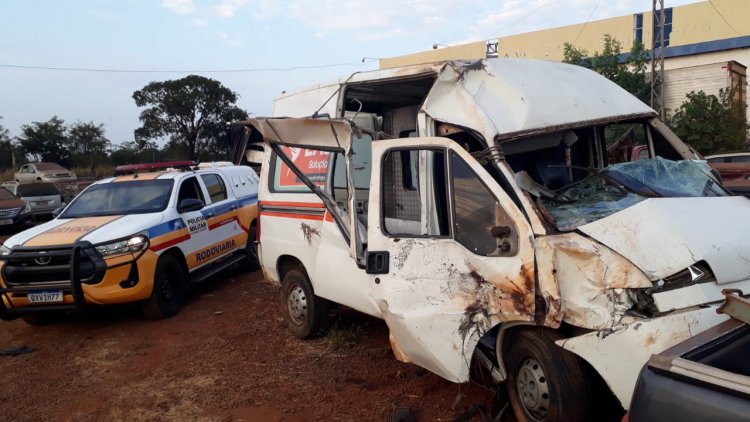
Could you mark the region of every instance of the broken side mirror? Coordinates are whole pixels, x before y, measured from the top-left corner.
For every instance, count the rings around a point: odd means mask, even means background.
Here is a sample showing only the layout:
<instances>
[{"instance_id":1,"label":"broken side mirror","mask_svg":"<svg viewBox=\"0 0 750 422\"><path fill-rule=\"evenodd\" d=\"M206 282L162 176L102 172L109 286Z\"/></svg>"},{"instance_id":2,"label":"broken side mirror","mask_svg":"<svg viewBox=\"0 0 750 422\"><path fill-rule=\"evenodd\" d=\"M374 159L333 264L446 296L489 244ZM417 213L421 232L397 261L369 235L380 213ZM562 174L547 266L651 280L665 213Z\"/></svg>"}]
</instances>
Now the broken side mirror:
<instances>
[{"instance_id":1,"label":"broken side mirror","mask_svg":"<svg viewBox=\"0 0 750 422\"><path fill-rule=\"evenodd\" d=\"M492 236L495 238L501 239L502 238L506 238L510 236L512 232L510 227L508 226L504 226L500 225L502 226L496 226L492 227L490 231Z\"/></svg>"}]
</instances>

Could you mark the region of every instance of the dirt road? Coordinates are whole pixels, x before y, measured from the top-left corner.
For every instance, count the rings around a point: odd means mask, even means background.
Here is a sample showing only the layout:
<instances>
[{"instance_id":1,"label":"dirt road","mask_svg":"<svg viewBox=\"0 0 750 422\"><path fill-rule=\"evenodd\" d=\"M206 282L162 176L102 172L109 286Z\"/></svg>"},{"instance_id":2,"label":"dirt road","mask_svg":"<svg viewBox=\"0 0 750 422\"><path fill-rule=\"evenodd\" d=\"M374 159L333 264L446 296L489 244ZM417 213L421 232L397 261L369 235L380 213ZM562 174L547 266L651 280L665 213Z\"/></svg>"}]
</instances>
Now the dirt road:
<instances>
[{"instance_id":1,"label":"dirt road","mask_svg":"<svg viewBox=\"0 0 750 422\"><path fill-rule=\"evenodd\" d=\"M489 404L494 393L478 384L461 385L463 397L455 411L450 410L460 387L412 365L396 362L389 347L387 327L382 322L348 310L338 310L336 327L320 339L300 341L287 332L279 312L276 295L260 278L260 272L247 275L230 272L216 277L191 295L190 302L177 316L166 320L146 320L133 308L114 308L87 318L71 318L48 326L32 327L19 320L0 323L0 349L26 345L36 350L32 353L14 357L0 356L0 407L3 419L16 421L63 420L198 420L295 421L332 420L384 421L396 405L413 408L419 420L451 420L472 404Z\"/></svg>"}]
</instances>

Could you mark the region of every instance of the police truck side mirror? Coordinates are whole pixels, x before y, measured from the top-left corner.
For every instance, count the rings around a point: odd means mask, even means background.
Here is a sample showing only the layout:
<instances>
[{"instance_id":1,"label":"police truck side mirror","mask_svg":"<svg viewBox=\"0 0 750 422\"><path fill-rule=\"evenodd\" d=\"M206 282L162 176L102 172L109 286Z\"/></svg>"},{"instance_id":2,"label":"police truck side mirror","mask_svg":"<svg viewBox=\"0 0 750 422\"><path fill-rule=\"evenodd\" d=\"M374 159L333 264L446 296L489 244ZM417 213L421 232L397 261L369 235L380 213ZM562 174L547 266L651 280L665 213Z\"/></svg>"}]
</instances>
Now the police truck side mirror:
<instances>
[{"instance_id":1,"label":"police truck side mirror","mask_svg":"<svg viewBox=\"0 0 750 422\"><path fill-rule=\"evenodd\" d=\"M178 213L182 213L196 211L201 210L205 205L203 201L199 199L193 198L187 198L180 201L177 208Z\"/></svg>"}]
</instances>

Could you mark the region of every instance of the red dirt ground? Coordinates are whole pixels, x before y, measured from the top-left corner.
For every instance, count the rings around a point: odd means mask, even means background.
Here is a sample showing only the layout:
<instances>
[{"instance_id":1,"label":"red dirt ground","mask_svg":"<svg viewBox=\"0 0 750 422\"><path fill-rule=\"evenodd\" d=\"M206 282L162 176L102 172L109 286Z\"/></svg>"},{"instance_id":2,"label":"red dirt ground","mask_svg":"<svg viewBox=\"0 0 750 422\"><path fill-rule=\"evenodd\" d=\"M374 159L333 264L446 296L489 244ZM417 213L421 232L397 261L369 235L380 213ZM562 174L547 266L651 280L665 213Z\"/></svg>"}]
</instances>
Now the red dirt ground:
<instances>
[{"instance_id":1,"label":"red dirt ground","mask_svg":"<svg viewBox=\"0 0 750 422\"><path fill-rule=\"evenodd\" d=\"M354 338L346 341L331 334L314 340L300 341L287 332L281 317L277 297L270 286L262 282L260 272L246 275L231 272L218 276L193 293L186 307L175 317L164 320L145 320L135 308L113 308L85 318L72 317L48 326L33 327L20 320L0 323L0 349L26 345L36 350L32 353L14 357L0 356L0 407L3 420L15 421L108 420L148 421L152 420L279 421L339 420L385 421L395 406L409 406L420 420L451 420L473 404L489 405L494 391L474 383L460 386L463 397L454 412L451 408L460 387L417 367L395 361L390 349L386 324L352 311L338 311L339 331Z\"/></svg>"}]
</instances>

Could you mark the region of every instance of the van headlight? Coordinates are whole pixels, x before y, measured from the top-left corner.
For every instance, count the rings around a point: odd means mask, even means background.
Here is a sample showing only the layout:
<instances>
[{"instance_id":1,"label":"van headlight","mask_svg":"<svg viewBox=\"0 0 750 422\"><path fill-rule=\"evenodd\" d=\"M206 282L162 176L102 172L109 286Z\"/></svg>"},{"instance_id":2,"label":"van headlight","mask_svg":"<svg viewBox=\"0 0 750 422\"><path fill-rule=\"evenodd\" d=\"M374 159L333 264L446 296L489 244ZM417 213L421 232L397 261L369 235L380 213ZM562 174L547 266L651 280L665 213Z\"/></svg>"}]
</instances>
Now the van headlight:
<instances>
[{"instance_id":1,"label":"van headlight","mask_svg":"<svg viewBox=\"0 0 750 422\"><path fill-rule=\"evenodd\" d=\"M103 256L108 256L127 253L135 253L143 251L148 245L148 241L146 237L141 235L136 235L128 239L116 241L111 243L101 244L95 247L98 252Z\"/></svg>"},{"instance_id":2,"label":"van headlight","mask_svg":"<svg viewBox=\"0 0 750 422\"><path fill-rule=\"evenodd\" d=\"M9 248L3 244L4 245L0 245L0 256L2 256L9 255L11 251L10 248Z\"/></svg>"},{"instance_id":3,"label":"van headlight","mask_svg":"<svg viewBox=\"0 0 750 422\"><path fill-rule=\"evenodd\" d=\"M21 210L19 214L26 214L31 212L31 208L29 204L25 204L27 205Z\"/></svg>"}]
</instances>

